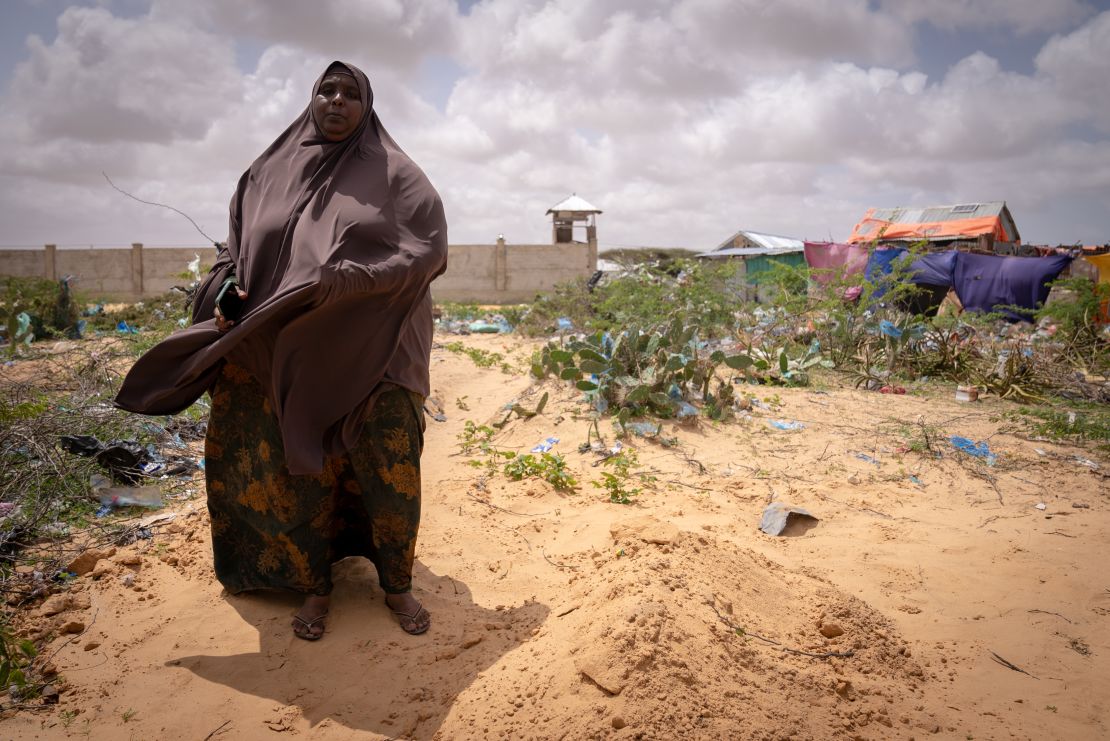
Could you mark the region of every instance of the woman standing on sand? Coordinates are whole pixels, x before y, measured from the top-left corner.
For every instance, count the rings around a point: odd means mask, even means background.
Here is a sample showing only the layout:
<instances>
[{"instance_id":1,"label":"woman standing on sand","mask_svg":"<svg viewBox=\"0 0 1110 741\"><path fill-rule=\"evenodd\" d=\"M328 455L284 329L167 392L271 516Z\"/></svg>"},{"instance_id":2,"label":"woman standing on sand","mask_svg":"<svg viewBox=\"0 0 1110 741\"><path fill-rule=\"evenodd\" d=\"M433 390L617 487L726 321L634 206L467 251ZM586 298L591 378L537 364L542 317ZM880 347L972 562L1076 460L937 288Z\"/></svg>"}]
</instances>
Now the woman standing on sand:
<instances>
[{"instance_id":1,"label":"woman standing on sand","mask_svg":"<svg viewBox=\"0 0 1110 741\"><path fill-rule=\"evenodd\" d=\"M446 223L440 198L421 170L388 135L373 109L373 95L366 75L351 64L333 62L315 84L309 106L244 172L231 203L229 239L195 297L192 326L160 343L135 363L116 398L119 407L144 414L176 414L210 390L212 406L205 448L207 489L217 579L232 593L256 589L288 589L306 596L292 624L296 636L315 641L323 635L332 586L330 565L346 556L365 556L374 563L389 606L405 631L416 635L428 629L431 615L411 595L411 577L420 513L420 455L423 444L423 399L429 392L429 357L433 330L429 283L446 269Z\"/></svg>"}]
</instances>

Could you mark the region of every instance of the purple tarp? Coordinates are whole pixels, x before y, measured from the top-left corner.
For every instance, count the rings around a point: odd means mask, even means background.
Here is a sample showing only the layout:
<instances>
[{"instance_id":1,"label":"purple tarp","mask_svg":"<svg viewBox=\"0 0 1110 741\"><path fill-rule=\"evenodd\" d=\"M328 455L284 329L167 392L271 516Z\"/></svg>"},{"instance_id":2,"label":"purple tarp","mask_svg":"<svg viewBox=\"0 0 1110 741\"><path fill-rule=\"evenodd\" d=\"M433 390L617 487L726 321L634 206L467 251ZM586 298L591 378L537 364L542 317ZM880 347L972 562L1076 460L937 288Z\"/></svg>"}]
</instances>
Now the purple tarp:
<instances>
[{"instance_id":1,"label":"purple tarp","mask_svg":"<svg viewBox=\"0 0 1110 741\"><path fill-rule=\"evenodd\" d=\"M1000 307L1013 306L1031 310L1043 304L1050 292L1048 284L1060 274L1073 259L1069 256L1061 255L1037 258L1027 257L1009 257L959 253L955 263L953 286L965 310L989 312L997 310L1010 318L1032 321L1031 315L1006 310Z\"/></svg>"},{"instance_id":2,"label":"purple tarp","mask_svg":"<svg viewBox=\"0 0 1110 741\"><path fill-rule=\"evenodd\" d=\"M910 267L913 283L952 287L953 283L955 268L958 252L954 250L925 254L915 260Z\"/></svg>"}]
</instances>

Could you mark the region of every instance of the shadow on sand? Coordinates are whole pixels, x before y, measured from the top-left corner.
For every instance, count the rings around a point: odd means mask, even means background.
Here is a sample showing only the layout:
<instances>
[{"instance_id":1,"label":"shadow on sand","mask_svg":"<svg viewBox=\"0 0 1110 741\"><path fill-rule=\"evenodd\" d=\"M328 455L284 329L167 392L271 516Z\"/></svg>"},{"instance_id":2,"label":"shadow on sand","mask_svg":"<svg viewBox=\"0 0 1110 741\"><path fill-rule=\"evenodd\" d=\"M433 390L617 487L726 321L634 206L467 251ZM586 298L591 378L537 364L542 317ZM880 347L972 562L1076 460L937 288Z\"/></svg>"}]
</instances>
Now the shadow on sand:
<instances>
[{"instance_id":1,"label":"shadow on sand","mask_svg":"<svg viewBox=\"0 0 1110 741\"><path fill-rule=\"evenodd\" d=\"M238 692L272 699L279 705L271 716L259 719L234 718L225 730L233 737L260 733L263 725L277 731L297 727L301 716L313 727L338 725L393 737L429 739L442 724L456 697L486 669L523 643L547 617L550 608L535 602L499 610L476 606L467 585L453 578L432 573L418 561L414 571L414 594L432 614L432 628L421 637L404 634L386 607L372 565L363 559L348 559L334 566L334 590L327 630L321 641L308 642L293 637L289 619L301 602L294 594L254 593L235 596L224 593L224 599L259 632L259 651L225 656L185 655L166 662Z\"/></svg>"}]
</instances>

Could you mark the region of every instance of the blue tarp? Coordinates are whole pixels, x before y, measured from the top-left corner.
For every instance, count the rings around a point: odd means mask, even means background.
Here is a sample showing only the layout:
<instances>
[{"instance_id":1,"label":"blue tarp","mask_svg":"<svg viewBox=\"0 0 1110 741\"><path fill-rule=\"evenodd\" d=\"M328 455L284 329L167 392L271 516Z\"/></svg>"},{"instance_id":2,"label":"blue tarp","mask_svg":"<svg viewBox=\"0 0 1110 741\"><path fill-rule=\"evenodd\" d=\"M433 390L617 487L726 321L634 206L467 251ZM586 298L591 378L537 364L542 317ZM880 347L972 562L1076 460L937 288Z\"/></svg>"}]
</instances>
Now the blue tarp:
<instances>
[{"instance_id":1,"label":"blue tarp","mask_svg":"<svg viewBox=\"0 0 1110 741\"><path fill-rule=\"evenodd\" d=\"M958 252L954 250L926 254L914 260L910 267L913 283L952 287Z\"/></svg>"},{"instance_id":2,"label":"blue tarp","mask_svg":"<svg viewBox=\"0 0 1110 741\"><path fill-rule=\"evenodd\" d=\"M914 259L908 269L912 283L952 287L953 278L958 252L954 250L944 252L929 253ZM865 272L866 279L872 283L878 276L891 273L894 263L908 254L907 250L899 248L874 250L869 257Z\"/></svg>"},{"instance_id":3,"label":"blue tarp","mask_svg":"<svg viewBox=\"0 0 1110 741\"><path fill-rule=\"evenodd\" d=\"M1033 321L1028 312L1013 312L999 307L1014 306L1032 310L1043 304L1050 292L1049 284L1071 263L1072 257L1063 255L1036 258L1014 257L960 253L956 261L954 273L954 286L958 297L966 310L989 312L997 310L1011 319Z\"/></svg>"}]
</instances>

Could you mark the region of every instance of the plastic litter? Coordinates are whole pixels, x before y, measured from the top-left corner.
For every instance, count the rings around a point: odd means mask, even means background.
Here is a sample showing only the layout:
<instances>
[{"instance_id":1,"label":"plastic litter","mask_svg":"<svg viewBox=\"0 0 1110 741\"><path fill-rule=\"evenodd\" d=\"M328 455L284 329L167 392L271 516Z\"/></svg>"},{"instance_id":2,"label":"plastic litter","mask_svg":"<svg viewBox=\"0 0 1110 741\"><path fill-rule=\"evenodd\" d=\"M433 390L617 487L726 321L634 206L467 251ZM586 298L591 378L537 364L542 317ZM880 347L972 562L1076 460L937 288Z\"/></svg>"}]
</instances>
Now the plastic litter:
<instances>
[{"instance_id":1,"label":"plastic litter","mask_svg":"<svg viewBox=\"0 0 1110 741\"><path fill-rule=\"evenodd\" d=\"M775 420L769 420L769 425L776 429L787 431L804 429L805 425L802 423L797 421Z\"/></svg>"},{"instance_id":2,"label":"plastic litter","mask_svg":"<svg viewBox=\"0 0 1110 741\"><path fill-rule=\"evenodd\" d=\"M104 444L95 437L86 435L60 436L59 445L68 452L86 457L94 457L101 466L108 470L117 481L127 484L137 483L143 475L142 466L153 461L150 455L137 442L130 440L119 440Z\"/></svg>"},{"instance_id":3,"label":"plastic litter","mask_svg":"<svg viewBox=\"0 0 1110 741\"><path fill-rule=\"evenodd\" d=\"M16 328L14 337L7 340L13 344L19 344L30 345L34 339L34 334L32 330L32 318L27 312L20 312L16 317Z\"/></svg>"},{"instance_id":4,"label":"plastic litter","mask_svg":"<svg viewBox=\"0 0 1110 741\"><path fill-rule=\"evenodd\" d=\"M955 400L961 402L973 402L978 400L978 388L974 386L958 385L955 392Z\"/></svg>"},{"instance_id":5,"label":"plastic litter","mask_svg":"<svg viewBox=\"0 0 1110 741\"><path fill-rule=\"evenodd\" d=\"M1045 511L1047 508L1046 504L1042 502L1043 503L1038 503L1034 505L1035 508L1041 511Z\"/></svg>"},{"instance_id":6,"label":"plastic litter","mask_svg":"<svg viewBox=\"0 0 1110 741\"><path fill-rule=\"evenodd\" d=\"M498 321L489 321L479 320L471 322L467 326L468 330L473 333L493 334L498 333L507 333L512 331L511 326L502 318Z\"/></svg>"},{"instance_id":7,"label":"plastic litter","mask_svg":"<svg viewBox=\"0 0 1110 741\"><path fill-rule=\"evenodd\" d=\"M903 334L903 330L900 329L888 320L880 320L880 332L883 334L896 339L901 338Z\"/></svg>"},{"instance_id":8,"label":"plastic litter","mask_svg":"<svg viewBox=\"0 0 1110 741\"><path fill-rule=\"evenodd\" d=\"M568 331L573 330L574 327L572 322L569 318L565 317L561 317L556 320L556 326L557 330L562 331Z\"/></svg>"},{"instance_id":9,"label":"plastic litter","mask_svg":"<svg viewBox=\"0 0 1110 741\"><path fill-rule=\"evenodd\" d=\"M880 461L870 456L863 453L857 453L855 457L859 459L872 464L876 466L880 466L882 465Z\"/></svg>"},{"instance_id":10,"label":"plastic litter","mask_svg":"<svg viewBox=\"0 0 1110 741\"><path fill-rule=\"evenodd\" d=\"M662 425L648 422L630 422L623 425L624 429L639 437L649 438L656 437L661 433Z\"/></svg>"},{"instance_id":11,"label":"plastic litter","mask_svg":"<svg viewBox=\"0 0 1110 741\"><path fill-rule=\"evenodd\" d=\"M1073 456L1073 460L1081 465L1089 468L1093 470L1099 470L1099 465L1095 461L1077 456Z\"/></svg>"},{"instance_id":12,"label":"plastic litter","mask_svg":"<svg viewBox=\"0 0 1110 741\"><path fill-rule=\"evenodd\" d=\"M559 442L559 438L555 437L548 437L542 442L533 447L530 452L533 453L543 453L548 452Z\"/></svg>"},{"instance_id":13,"label":"plastic litter","mask_svg":"<svg viewBox=\"0 0 1110 741\"><path fill-rule=\"evenodd\" d=\"M105 477L95 473L90 479L90 485L102 506L96 516L102 516L116 507L137 506L157 509L163 506L162 492L157 486L131 487L112 487L109 480Z\"/></svg>"},{"instance_id":14,"label":"plastic litter","mask_svg":"<svg viewBox=\"0 0 1110 741\"><path fill-rule=\"evenodd\" d=\"M90 435L73 435L59 437L59 444L65 451L86 457L93 457L117 482L130 485L138 483L145 476L171 476L190 473L197 465L189 458L181 456L163 457L152 445L145 448L132 440L120 440L104 443Z\"/></svg>"},{"instance_id":15,"label":"plastic litter","mask_svg":"<svg viewBox=\"0 0 1110 741\"><path fill-rule=\"evenodd\" d=\"M919 479L918 477L911 475L909 478L910 481L916 485L920 486L924 486L924 482Z\"/></svg>"},{"instance_id":16,"label":"plastic litter","mask_svg":"<svg viewBox=\"0 0 1110 741\"><path fill-rule=\"evenodd\" d=\"M974 457L982 459L989 465L994 465L997 460L997 455L990 452L989 446L987 442L983 441L976 443L967 438L958 436L951 436L950 441L951 445L958 450Z\"/></svg>"},{"instance_id":17,"label":"plastic litter","mask_svg":"<svg viewBox=\"0 0 1110 741\"><path fill-rule=\"evenodd\" d=\"M121 333L130 334L137 334L139 330L136 328L130 325L125 321L122 320L116 324L116 330Z\"/></svg>"},{"instance_id":18,"label":"plastic litter","mask_svg":"<svg viewBox=\"0 0 1110 741\"><path fill-rule=\"evenodd\" d=\"M685 419L691 417L698 417L698 409L687 401L679 401L678 408L676 415L678 419Z\"/></svg>"},{"instance_id":19,"label":"plastic litter","mask_svg":"<svg viewBox=\"0 0 1110 741\"><path fill-rule=\"evenodd\" d=\"M772 502L763 511L759 528L764 533L774 536L796 536L804 534L817 525L818 519L804 508L794 507L778 502Z\"/></svg>"}]
</instances>

